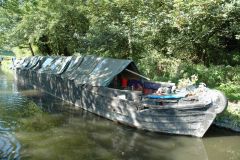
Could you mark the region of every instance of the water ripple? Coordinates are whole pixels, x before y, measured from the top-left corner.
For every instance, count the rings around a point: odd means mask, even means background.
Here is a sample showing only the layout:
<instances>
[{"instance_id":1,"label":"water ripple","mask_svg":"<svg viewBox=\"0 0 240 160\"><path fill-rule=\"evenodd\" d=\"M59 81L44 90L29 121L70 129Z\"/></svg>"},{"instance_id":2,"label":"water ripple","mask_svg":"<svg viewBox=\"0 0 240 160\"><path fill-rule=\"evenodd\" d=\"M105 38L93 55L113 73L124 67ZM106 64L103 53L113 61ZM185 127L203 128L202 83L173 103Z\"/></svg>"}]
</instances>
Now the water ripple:
<instances>
[{"instance_id":1,"label":"water ripple","mask_svg":"<svg viewBox=\"0 0 240 160\"><path fill-rule=\"evenodd\" d=\"M14 135L13 135L9 132L4 131L0 131L0 160L6 160L10 159L15 160L19 160L20 158L20 150L21 146L17 139L16 139Z\"/></svg>"}]
</instances>

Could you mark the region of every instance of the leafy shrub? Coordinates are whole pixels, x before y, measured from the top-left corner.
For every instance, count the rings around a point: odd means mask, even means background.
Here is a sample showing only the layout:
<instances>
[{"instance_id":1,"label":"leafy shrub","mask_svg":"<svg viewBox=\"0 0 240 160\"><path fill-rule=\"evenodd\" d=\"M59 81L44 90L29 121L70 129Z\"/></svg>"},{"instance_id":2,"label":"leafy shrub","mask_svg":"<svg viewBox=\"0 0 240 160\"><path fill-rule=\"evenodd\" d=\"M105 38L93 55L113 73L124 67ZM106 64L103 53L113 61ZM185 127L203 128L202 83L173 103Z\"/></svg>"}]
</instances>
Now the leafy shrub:
<instances>
[{"instance_id":1,"label":"leafy shrub","mask_svg":"<svg viewBox=\"0 0 240 160\"><path fill-rule=\"evenodd\" d=\"M240 100L240 91L239 93L240 88L240 84L237 84L232 82L228 82L228 83L221 84L218 88L219 90L223 91L230 101L235 101Z\"/></svg>"},{"instance_id":2,"label":"leafy shrub","mask_svg":"<svg viewBox=\"0 0 240 160\"><path fill-rule=\"evenodd\" d=\"M179 60L175 58L169 57L167 58L156 52L152 52L154 53L150 53L143 58L138 61L138 66L143 73L150 78L156 81L165 81L174 80L177 78L175 78L178 72L179 66L181 64L181 60Z\"/></svg>"},{"instance_id":3,"label":"leafy shrub","mask_svg":"<svg viewBox=\"0 0 240 160\"><path fill-rule=\"evenodd\" d=\"M202 64L194 64L190 62L185 61L174 58L165 57L156 53L153 53L140 60L138 64L143 73L147 76L154 80L161 81L171 81L177 83L179 79L185 79L190 77L195 74L198 78L198 82L202 82L206 83L208 87L212 88L216 88L224 92L230 101L240 100L240 92L239 94L240 86L240 66L235 66L237 67L218 65L220 66L213 66L207 67Z\"/></svg>"}]
</instances>

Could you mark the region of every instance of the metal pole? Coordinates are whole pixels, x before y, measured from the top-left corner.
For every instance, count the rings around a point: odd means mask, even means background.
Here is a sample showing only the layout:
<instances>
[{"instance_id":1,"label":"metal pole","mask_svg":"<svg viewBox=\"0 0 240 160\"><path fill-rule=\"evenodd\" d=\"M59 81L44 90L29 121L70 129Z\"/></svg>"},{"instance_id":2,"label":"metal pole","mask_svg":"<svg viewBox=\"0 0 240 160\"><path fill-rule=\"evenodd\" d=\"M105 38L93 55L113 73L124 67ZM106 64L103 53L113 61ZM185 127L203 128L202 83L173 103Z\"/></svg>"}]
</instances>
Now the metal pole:
<instances>
[{"instance_id":1,"label":"metal pole","mask_svg":"<svg viewBox=\"0 0 240 160\"><path fill-rule=\"evenodd\" d=\"M139 76L145 79L150 80L150 79L146 77L135 72L127 69L124 69L127 71L131 73Z\"/></svg>"}]
</instances>

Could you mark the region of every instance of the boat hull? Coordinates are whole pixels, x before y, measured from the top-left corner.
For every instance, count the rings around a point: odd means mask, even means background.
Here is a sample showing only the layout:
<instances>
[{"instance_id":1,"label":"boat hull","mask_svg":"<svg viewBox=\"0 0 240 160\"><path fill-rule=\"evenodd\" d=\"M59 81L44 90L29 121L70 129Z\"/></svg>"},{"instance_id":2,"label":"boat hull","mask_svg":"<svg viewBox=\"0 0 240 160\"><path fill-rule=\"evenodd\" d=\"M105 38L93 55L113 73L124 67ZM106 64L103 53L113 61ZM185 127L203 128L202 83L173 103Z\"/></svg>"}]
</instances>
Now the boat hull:
<instances>
[{"instance_id":1,"label":"boat hull","mask_svg":"<svg viewBox=\"0 0 240 160\"><path fill-rule=\"evenodd\" d=\"M31 70L17 69L16 73L19 86L33 86L43 90L57 97L75 105L76 107L80 107L88 111L111 120L119 122L136 128L150 131L174 134L187 135L199 137L202 137L213 122L216 116L216 114L210 106L202 108L191 108L187 109L175 108L148 107L139 100L139 96L129 91L125 91L103 87L95 87L88 85L76 85L73 80L63 78L59 75L43 73L38 73L37 71Z\"/></svg>"}]
</instances>

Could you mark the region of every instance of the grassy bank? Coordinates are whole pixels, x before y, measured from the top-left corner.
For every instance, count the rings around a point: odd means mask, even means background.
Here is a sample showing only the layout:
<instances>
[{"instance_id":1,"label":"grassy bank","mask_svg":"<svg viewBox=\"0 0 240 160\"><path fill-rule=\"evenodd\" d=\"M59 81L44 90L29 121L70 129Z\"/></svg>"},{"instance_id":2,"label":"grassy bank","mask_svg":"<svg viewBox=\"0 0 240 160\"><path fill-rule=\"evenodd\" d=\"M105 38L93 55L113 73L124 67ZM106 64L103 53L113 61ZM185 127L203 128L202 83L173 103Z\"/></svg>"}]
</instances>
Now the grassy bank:
<instances>
[{"instance_id":1,"label":"grassy bank","mask_svg":"<svg viewBox=\"0 0 240 160\"><path fill-rule=\"evenodd\" d=\"M240 131L240 102L234 102L236 103L230 102L227 109L224 112L217 116L216 121L215 119L216 123L226 124L225 125L225 127L231 126L231 128L236 129Z\"/></svg>"}]
</instances>

